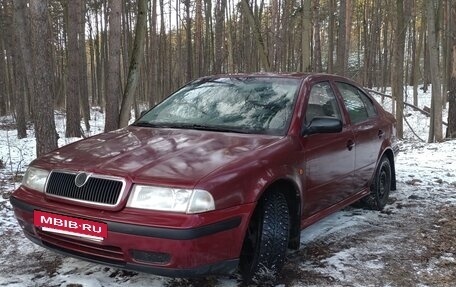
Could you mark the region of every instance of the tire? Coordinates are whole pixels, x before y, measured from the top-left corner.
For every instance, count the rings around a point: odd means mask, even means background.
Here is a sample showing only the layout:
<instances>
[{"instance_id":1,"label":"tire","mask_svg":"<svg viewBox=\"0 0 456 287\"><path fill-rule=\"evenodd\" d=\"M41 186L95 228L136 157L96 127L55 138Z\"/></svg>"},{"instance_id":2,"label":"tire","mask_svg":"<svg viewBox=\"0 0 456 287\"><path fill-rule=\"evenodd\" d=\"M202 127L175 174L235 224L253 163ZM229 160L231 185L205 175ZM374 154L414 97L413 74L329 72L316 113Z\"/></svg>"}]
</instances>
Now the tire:
<instances>
[{"instance_id":1,"label":"tire","mask_svg":"<svg viewBox=\"0 0 456 287\"><path fill-rule=\"evenodd\" d=\"M388 200L389 194L391 189L392 177L392 173L391 164L388 158L382 157L379 165L376 171L375 176L373 182L371 186L371 193L361 200L362 205L367 208L380 211L384 208Z\"/></svg>"},{"instance_id":2,"label":"tire","mask_svg":"<svg viewBox=\"0 0 456 287\"><path fill-rule=\"evenodd\" d=\"M286 253L289 239L290 217L287 202L283 193L277 192L268 192L260 201L251 219L244 241L240 259L240 272L245 283L248 283L252 281L261 280L265 277L270 278L280 272L286 260Z\"/></svg>"}]
</instances>

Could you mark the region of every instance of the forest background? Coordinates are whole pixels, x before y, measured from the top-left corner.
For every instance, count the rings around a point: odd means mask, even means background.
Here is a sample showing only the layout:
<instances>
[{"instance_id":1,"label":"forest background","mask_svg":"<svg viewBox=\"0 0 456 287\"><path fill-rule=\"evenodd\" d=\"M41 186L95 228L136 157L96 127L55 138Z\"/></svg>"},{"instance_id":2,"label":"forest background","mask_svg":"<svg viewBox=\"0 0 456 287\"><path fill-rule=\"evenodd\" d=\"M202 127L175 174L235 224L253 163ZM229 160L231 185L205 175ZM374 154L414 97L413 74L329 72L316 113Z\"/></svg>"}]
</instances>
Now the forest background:
<instances>
[{"instance_id":1,"label":"forest background","mask_svg":"<svg viewBox=\"0 0 456 287\"><path fill-rule=\"evenodd\" d=\"M0 0L0 116L14 115L18 138L27 137L27 125L34 124L38 156L58 147L54 116L55 110L66 111L67 120L65 133L67 137L81 137L90 130L90 107L100 106L106 115L104 131L110 131L127 125L133 109L137 117L143 105L154 106L170 93L187 82L205 75L227 73L274 72L315 72L334 73L352 78L364 86L384 93L389 86L392 92L392 109L398 121L398 136L403 137L404 99L411 97L415 106L420 106L418 89L432 89L432 100L429 108L430 120L429 142L439 142L447 138L456 138L456 1L445 0L174 0ZM447 123L442 118L442 109L449 108ZM406 86L413 86L413 94L407 94Z\"/></svg>"}]
</instances>

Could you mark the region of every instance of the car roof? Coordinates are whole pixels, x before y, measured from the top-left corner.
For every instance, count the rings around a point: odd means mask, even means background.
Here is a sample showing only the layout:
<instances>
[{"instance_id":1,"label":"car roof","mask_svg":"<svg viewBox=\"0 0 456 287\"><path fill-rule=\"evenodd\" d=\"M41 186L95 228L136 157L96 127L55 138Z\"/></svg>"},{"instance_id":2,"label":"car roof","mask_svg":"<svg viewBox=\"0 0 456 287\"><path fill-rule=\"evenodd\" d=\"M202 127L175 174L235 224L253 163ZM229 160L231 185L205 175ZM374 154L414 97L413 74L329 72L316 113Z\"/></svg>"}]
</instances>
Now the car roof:
<instances>
[{"instance_id":1,"label":"car roof","mask_svg":"<svg viewBox=\"0 0 456 287\"><path fill-rule=\"evenodd\" d=\"M301 80L309 78L317 79L322 78L326 78L326 79L330 78L334 80L339 80L348 82L353 83L359 86L359 84L348 78L341 76L333 74L321 73L311 73L293 72L289 73L281 72L256 72L254 73L238 73L220 74L201 77L200 79L220 78L227 77L273 77L290 78L301 79Z\"/></svg>"}]
</instances>

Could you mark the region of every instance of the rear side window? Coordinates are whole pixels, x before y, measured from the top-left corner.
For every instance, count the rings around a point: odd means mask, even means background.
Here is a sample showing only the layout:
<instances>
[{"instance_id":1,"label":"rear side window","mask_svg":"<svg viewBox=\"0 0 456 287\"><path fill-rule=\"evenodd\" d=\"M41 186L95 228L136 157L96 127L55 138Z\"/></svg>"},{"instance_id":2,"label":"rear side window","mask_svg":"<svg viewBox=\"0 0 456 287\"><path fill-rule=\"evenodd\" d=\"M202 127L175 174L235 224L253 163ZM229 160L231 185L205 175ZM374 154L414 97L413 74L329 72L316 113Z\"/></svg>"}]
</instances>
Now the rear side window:
<instances>
[{"instance_id":1,"label":"rear side window","mask_svg":"<svg viewBox=\"0 0 456 287\"><path fill-rule=\"evenodd\" d=\"M373 117L377 115L375 108L370 98L365 95L362 91L355 87L349 84L339 82L335 82L342 96L350 117L351 122L354 124L359 123Z\"/></svg>"},{"instance_id":2,"label":"rear side window","mask_svg":"<svg viewBox=\"0 0 456 287\"><path fill-rule=\"evenodd\" d=\"M310 94L306 112L306 123L309 124L313 118L318 117L333 117L341 120L341 115L339 107L337 103L336 98L330 85L329 82L322 82L313 85Z\"/></svg>"}]
</instances>

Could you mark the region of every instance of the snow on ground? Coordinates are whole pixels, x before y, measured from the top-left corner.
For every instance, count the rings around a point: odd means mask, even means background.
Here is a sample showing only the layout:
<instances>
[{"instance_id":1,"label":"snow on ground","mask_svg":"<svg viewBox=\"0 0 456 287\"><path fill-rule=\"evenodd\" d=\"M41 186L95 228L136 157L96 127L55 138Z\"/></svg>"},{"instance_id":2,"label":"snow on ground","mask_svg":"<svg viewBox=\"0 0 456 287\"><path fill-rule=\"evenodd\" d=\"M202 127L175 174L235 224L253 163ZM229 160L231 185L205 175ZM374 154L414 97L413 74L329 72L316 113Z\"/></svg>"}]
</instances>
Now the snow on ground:
<instances>
[{"instance_id":1,"label":"snow on ground","mask_svg":"<svg viewBox=\"0 0 456 287\"><path fill-rule=\"evenodd\" d=\"M383 212L376 212L353 207L349 207L326 218L302 231L301 249L288 254L289 259L280 277L270 283L274 286L453 286L456 279L456 171L456 140L435 144L422 143L414 133L423 139L427 138L429 120L421 114L407 107L405 114L414 132L405 124L405 138L401 146L401 151L396 163L398 189L391 194L389 203ZM240 286L239 275L193 279L176 279L120 270L58 255L33 244L24 237L14 218L8 198L11 191L17 186L26 167L35 156L35 143L31 126L28 132L28 138L17 140L12 117L0 118L0 218L0 286L56 286L79 287L124 286ZM56 111L56 123L60 138L59 145L67 144L79 139L64 137L65 115ZM92 109L91 134L102 132L104 117L99 109ZM420 107L429 106L430 97L420 91ZM389 109L391 102L386 98L383 105Z\"/></svg>"}]
</instances>

